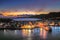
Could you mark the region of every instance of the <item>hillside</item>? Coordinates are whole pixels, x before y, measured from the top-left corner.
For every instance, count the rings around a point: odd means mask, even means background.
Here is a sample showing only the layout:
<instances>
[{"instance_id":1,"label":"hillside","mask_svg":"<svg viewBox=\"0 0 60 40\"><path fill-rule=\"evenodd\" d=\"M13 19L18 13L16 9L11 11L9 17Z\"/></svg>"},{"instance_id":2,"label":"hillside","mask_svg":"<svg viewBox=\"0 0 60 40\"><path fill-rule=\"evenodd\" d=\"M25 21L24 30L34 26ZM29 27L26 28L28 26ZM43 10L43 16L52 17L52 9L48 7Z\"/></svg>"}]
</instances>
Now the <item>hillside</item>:
<instances>
[{"instance_id":1,"label":"hillside","mask_svg":"<svg viewBox=\"0 0 60 40\"><path fill-rule=\"evenodd\" d=\"M31 18L36 18L47 19L60 19L60 12L51 12L47 14L43 14L31 16Z\"/></svg>"}]
</instances>

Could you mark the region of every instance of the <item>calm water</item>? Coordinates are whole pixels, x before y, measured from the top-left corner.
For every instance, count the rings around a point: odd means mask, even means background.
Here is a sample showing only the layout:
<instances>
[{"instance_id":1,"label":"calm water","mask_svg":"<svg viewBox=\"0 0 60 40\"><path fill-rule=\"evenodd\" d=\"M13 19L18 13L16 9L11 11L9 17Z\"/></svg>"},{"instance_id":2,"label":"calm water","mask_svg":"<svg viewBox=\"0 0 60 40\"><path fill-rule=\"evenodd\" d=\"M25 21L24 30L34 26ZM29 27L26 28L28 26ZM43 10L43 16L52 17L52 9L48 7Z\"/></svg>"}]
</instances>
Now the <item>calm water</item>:
<instances>
[{"instance_id":1,"label":"calm water","mask_svg":"<svg viewBox=\"0 0 60 40\"><path fill-rule=\"evenodd\" d=\"M60 27L52 27L52 32L51 33L47 31L43 30L45 29L40 28L36 28L32 30L22 29L24 30L0 30L0 40L60 40Z\"/></svg>"}]
</instances>

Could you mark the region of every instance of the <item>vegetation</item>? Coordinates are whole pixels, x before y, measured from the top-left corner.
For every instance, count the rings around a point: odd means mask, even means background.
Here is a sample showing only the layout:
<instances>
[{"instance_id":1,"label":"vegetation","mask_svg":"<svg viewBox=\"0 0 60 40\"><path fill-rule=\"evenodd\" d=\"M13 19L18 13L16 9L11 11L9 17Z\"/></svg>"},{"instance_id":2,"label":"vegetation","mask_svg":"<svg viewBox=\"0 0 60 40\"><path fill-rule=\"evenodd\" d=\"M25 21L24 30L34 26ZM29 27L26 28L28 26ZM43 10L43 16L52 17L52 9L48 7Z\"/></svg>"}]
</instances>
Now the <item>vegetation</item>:
<instances>
[{"instance_id":1,"label":"vegetation","mask_svg":"<svg viewBox=\"0 0 60 40\"><path fill-rule=\"evenodd\" d=\"M36 18L47 19L60 19L60 12L50 12L49 14L45 14L37 15L31 16L31 18Z\"/></svg>"},{"instance_id":2,"label":"vegetation","mask_svg":"<svg viewBox=\"0 0 60 40\"><path fill-rule=\"evenodd\" d=\"M0 18L0 22L9 22L13 20L9 18Z\"/></svg>"}]
</instances>

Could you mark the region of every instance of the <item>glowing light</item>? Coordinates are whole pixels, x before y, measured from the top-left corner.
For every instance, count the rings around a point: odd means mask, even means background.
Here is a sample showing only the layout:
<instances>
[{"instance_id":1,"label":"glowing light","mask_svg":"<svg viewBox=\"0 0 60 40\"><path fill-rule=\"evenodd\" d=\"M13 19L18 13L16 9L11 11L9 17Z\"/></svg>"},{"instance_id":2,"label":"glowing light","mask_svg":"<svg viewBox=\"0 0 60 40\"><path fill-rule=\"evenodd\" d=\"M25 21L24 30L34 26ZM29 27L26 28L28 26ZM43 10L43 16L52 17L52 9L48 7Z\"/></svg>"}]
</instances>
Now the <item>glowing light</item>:
<instances>
[{"instance_id":1,"label":"glowing light","mask_svg":"<svg viewBox=\"0 0 60 40\"><path fill-rule=\"evenodd\" d=\"M33 28L35 26L31 25L33 26L29 25L25 25L20 28Z\"/></svg>"},{"instance_id":2,"label":"glowing light","mask_svg":"<svg viewBox=\"0 0 60 40\"><path fill-rule=\"evenodd\" d=\"M23 36L31 36L31 30L27 30L24 29L22 30Z\"/></svg>"},{"instance_id":3,"label":"glowing light","mask_svg":"<svg viewBox=\"0 0 60 40\"><path fill-rule=\"evenodd\" d=\"M29 14L34 15L45 14L49 13L47 12L41 12L29 11L18 11L12 12L14 11L10 12L9 11L7 12L3 12L1 13L5 16L13 16L22 15L26 14L31 15Z\"/></svg>"},{"instance_id":4,"label":"glowing light","mask_svg":"<svg viewBox=\"0 0 60 40\"><path fill-rule=\"evenodd\" d=\"M41 28L40 31L40 36L44 39L46 39L47 35L47 31Z\"/></svg>"},{"instance_id":5,"label":"glowing light","mask_svg":"<svg viewBox=\"0 0 60 40\"><path fill-rule=\"evenodd\" d=\"M22 26L21 28L34 28L34 25L30 22L27 24ZM29 24L29 25L28 26L28 24Z\"/></svg>"},{"instance_id":6,"label":"glowing light","mask_svg":"<svg viewBox=\"0 0 60 40\"><path fill-rule=\"evenodd\" d=\"M42 28L46 30L49 30L49 28L46 24L42 23L39 22L37 26L40 26L38 27Z\"/></svg>"}]
</instances>

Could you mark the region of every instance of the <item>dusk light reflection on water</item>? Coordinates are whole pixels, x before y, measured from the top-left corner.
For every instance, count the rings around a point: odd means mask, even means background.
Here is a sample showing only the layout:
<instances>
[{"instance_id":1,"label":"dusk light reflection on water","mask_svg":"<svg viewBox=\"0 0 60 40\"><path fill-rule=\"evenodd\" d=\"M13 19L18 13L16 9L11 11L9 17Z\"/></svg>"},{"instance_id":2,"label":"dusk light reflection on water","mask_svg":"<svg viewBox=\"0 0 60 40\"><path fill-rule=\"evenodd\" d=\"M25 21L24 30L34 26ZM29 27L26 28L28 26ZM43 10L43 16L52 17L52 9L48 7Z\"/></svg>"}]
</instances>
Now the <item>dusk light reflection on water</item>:
<instances>
[{"instance_id":1,"label":"dusk light reflection on water","mask_svg":"<svg viewBox=\"0 0 60 40\"><path fill-rule=\"evenodd\" d=\"M57 28L53 27L52 28L52 32L50 33L47 31L41 28L36 28L32 30L28 29L18 30L3 30L5 31L1 30L0 33L2 36L3 37L8 38L11 39L9 38L16 39L21 39L22 38L24 40L36 40L45 39L49 39L54 38L55 40L55 37L58 38L56 37L60 38L60 27L55 27Z\"/></svg>"}]
</instances>

